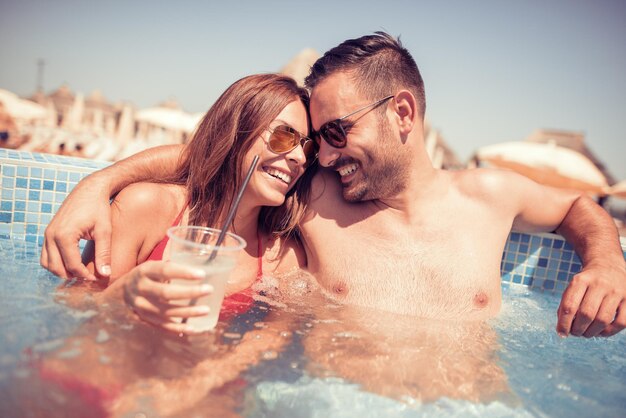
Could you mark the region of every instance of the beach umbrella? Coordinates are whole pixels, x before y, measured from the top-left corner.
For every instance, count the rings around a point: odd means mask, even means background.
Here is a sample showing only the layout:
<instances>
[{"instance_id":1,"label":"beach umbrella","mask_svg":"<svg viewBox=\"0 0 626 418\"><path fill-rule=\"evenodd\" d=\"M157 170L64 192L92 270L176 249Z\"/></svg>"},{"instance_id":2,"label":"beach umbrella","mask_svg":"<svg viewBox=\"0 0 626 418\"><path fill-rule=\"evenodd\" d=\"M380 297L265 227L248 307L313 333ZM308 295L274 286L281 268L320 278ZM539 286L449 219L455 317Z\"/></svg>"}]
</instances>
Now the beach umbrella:
<instances>
[{"instance_id":1,"label":"beach umbrella","mask_svg":"<svg viewBox=\"0 0 626 418\"><path fill-rule=\"evenodd\" d=\"M130 105L127 104L123 106L119 121L117 128L116 135L118 142L125 144L134 137L134 129L133 110Z\"/></svg>"},{"instance_id":2,"label":"beach umbrella","mask_svg":"<svg viewBox=\"0 0 626 418\"><path fill-rule=\"evenodd\" d=\"M514 142L507 142L479 148L475 155L478 160L492 166L510 169L526 176L539 183L551 186L579 190L603 196L608 185L606 178L593 162L579 152L563 147L558 146L554 143Z\"/></svg>"},{"instance_id":3,"label":"beach umbrella","mask_svg":"<svg viewBox=\"0 0 626 418\"><path fill-rule=\"evenodd\" d=\"M199 120L199 118L195 115L190 114L179 109L175 109L167 107L154 107L140 110L136 115L135 120L139 122L144 122L150 125L162 128L171 131L178 131L187 133L191 133L195 128Z\"/></svg>"},{"instance_id":4,"label":"beach umbrella","mask_svg":"<svg viewBox=\"0 0 626 418\"><path fill-rule=\"evenodd\" d=\"M6 111L14 118L20 120L32 120L45 119L47 115L46 109L42 106L34 102L28 100L22 99L15 94L7 90L0 89L0 100L4 105Z\"/></svg>"},{"instance_id":5,"label":"beach umbrella","mask_svg":"<svg viewBox=\"0 0 626 418\"><path fill-rule=\"evenodd\" d=\"M63 121L63 127L73 131L78 131L82 126L82 122L84 114L85 105L85 101L83 93L77 93L71 106L66 116Z\"/></svg>"}]
</instances>

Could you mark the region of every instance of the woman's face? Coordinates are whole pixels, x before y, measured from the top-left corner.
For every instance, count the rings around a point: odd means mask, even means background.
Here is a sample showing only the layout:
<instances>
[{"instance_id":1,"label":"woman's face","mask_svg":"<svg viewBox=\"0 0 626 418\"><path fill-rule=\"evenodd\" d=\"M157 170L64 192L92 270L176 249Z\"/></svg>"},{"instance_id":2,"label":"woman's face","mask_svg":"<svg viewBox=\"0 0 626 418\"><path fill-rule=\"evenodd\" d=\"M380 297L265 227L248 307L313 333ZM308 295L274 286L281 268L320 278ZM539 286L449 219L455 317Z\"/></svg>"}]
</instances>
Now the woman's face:
<instances>
[{"instance_id":1,"label":"woman's face","mask_svg":"<svg viewBox=\"0 0 626 418\"><path fill-rule=\"evenodd\" d=\"M272 151L269 147L268 143L273 130L279 126L288 126L303 135L308 135L307 112L302 102L298 99L293 99L270 124L261 136L257 138L245 158L245 167L250 167L255 155L260 157L255 171L247 187L246 193L255 204L261 206L279 206L284 202L286 194L304 172L306 160L302 147L299 145L289 152L279 154Z\"/></svg>"}]
</instances>

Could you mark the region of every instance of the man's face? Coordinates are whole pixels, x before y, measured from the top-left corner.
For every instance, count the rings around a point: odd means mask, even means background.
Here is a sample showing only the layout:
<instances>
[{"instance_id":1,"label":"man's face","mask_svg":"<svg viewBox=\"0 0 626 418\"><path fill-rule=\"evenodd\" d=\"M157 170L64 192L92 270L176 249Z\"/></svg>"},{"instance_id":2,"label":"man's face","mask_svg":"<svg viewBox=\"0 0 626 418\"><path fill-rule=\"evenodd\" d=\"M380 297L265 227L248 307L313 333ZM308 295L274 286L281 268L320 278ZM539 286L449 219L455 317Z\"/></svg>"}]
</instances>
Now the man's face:
<instances>
[{"instance_id":1,"label":"man's face","mask_svg":"<svg viewBox=\"0 0 626 418\"><path fill-rule=\"evenodd\" d=\"M395 195L402 191L408 175L405 153L401 153L399 135L394 131L390 116L393 112L393 98L374 108L369 108L345 119L345 126L350 126L347 130L347 145L342 148L334 148L321 138L319 142L319 160L321 165L337 172L343 187L343 198L351 202L379 199ZM311 119L315 132L327 122L343 117L369 104L373 101L357 93L353 82L346 73L337 73L320 82L312 91L310 106Z\"/></svg>"}]
</instances>

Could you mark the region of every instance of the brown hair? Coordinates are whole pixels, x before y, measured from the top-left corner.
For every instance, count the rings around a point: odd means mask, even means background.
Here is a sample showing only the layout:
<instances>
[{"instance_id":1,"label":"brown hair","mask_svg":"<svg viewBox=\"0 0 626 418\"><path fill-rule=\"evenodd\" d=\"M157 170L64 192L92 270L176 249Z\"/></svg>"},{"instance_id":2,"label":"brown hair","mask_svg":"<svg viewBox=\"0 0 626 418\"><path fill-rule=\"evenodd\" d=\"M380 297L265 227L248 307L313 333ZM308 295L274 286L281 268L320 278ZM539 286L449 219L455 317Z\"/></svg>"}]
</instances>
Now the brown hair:
<instances>
[{"instance_id":1,"label":"brown hair","mask_svg":"<svg viewBox=\"0 0 626 418\"><path fill-rule=\"evenodd\" d=\"M394 94L400 89L405 88L412 92L418 103L422 120L426 107L424 85L420 72L412 56L399 40L384 32L375 32L375 34L345 41L336 47L328 51L313 64L310 74L305 79L305 86L311 90L326 77L338 72L346 72L351 73L357 91L363 96L372 100L377 100L390 94Z\"/></svg>"},{"instance_id":2,"label":"brown hair","mask_svg":"<svg viewBox=\"0 0 626 418\"><path fill-rule=\"evenodd\" d=\"M190 201L190 224L216 227L220 217L227 213L243 181L248 168L244 166L244 157L254 142L286 106L299 98L308 110L308 92L299 86L292 78L275 74L263 74L245 77L232 84L218 99L208 111L182 153L178 170L174 179L175 183L186 185ZM259 217L259 224L262 230L281 236L295 235L298 221L303 216L307 201L311 174L305 174L289 192L283 205L276 207L264 207Z\"/></svg>"}]
</instances>

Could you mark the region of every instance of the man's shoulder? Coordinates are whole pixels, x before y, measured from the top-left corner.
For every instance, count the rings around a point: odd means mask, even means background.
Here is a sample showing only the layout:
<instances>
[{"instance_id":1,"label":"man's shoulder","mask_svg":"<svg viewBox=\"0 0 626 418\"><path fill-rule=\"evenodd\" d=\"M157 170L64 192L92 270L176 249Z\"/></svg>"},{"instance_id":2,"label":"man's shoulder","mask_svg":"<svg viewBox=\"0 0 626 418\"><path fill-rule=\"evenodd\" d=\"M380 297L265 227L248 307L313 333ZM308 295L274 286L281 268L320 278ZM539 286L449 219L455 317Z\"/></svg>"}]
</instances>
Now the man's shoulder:
<instances>
[{"instance_id":1,"label":"man's shoulder","mask_svg":"<svg viewBox=\"0 0 626 418\"><path fill-rule=\"evenodd\" d=\"M501 196L502 193L506 192L507 187L518 181L516 174L507 170L503 170L484 168L476 168L472 169L467 169L449 172L452 184L460 193L473 198L489 198Z\"/></svg>"}]
</instances>

